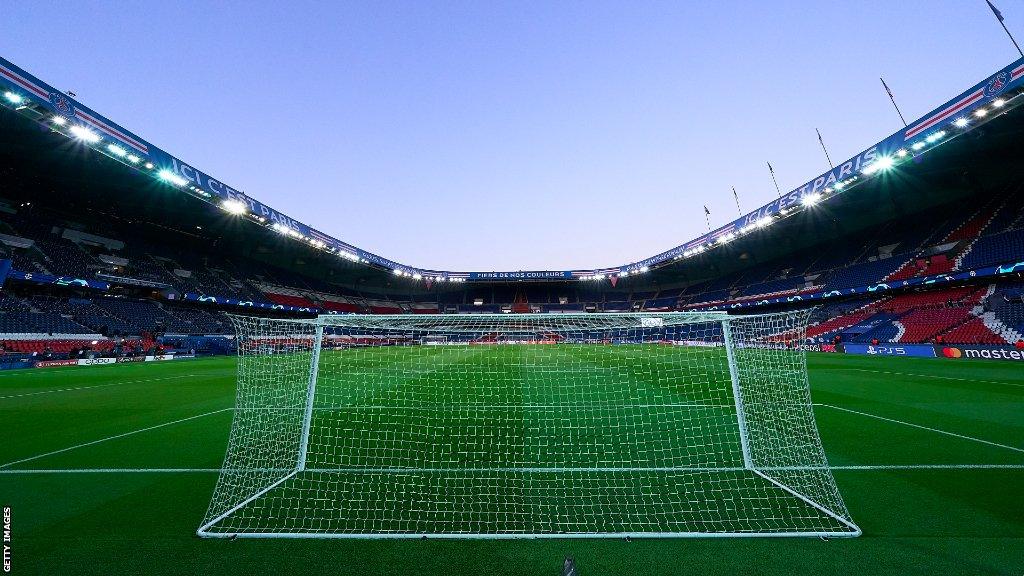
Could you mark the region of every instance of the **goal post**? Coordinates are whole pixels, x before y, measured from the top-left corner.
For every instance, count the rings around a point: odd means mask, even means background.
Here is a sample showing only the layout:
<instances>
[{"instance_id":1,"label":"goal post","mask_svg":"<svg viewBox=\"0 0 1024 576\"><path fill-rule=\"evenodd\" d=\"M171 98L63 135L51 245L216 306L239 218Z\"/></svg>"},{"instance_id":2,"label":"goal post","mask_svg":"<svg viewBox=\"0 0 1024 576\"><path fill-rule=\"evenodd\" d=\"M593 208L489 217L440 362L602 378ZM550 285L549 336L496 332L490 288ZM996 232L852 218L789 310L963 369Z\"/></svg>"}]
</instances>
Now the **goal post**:
<instances>
[{"instance_id":1,"label":"goal post","mask_svg":"<svg viewBox=\"0 0 1024 576\"><path fill-rule=\"evenodd\" d=\"M855 536L861 533L847 511L828 466L815 423L803 346L807 312L738 316L715 312L683 313L383 315L329 315L299 320L233 316L238 348L236 405L225 461L198 535L208 537L378 538L698 537L719 536Z\"/></svg>"}]
</instances>

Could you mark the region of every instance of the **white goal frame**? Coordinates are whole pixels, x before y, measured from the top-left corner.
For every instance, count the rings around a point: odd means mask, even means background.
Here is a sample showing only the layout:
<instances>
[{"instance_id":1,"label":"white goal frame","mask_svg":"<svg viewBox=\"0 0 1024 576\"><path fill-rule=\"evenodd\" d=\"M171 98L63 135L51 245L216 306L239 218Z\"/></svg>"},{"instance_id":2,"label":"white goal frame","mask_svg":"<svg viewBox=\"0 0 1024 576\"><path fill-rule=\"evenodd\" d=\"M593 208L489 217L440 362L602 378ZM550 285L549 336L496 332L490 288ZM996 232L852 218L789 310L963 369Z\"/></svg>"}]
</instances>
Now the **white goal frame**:
<instances>
[{"instance_id":1,"label":"white goal frame","mask_svg":"<svg viewBox=\"0 0 1024 576\"><path fill-rule=\"evenodd\" d=\"M863 534L846 509L827 463L814 420L803 345L808 311L739 316L723 312L623 313L518 314L396 315L322 315L314 319L261 319L232 315L241 341L246 322L261 322L293 327L304 334L302 341L309 340L310 357L298 443L293 465L264 468L232 467L233 446L242 426L239 410L250 400L240 384L228 452L209 510L197 532L198 536L206 538L349 538L376 539L426 538L483 539L538 538L678 538L735 537L855 537ZM735 472L753 474L836 522L832 529L715 531L544 532L529 533L519 532L368 532L275 530L223 530L218 524L306 472L324 472L308 468L311 430L326 329L340 326L385 329L395 326L410 330L440 322L455 325L481 323L500 325L504 322L544 324L555 321L578 323L586 330L598 330L602 326L658 326L676 323L702 323L716 326L722 332L719 346L724 347L735 412L742 466L715 468L665 468L664 471ZM793 393L799 398L801 415L810 425L807 441L810 446L799 463L766 463L754 453L744 396L748 388L737 350L762 349L798 355L797 364L802 370ZM242 499L235 498L228 507L218 497L237 476L248 474L280 476ZM774 332L736 337L737 324L763 321L772 322L785 317ZM806 489L787 481L787 474L813 474L816 492L825 493L827 502L804 493ZM601 468L515 468L514 472L606 471ZM423 469L429 471L474 472L470 469ZM663 471L658 468L635 468L638 472ZM611 472L629 471L629 468L608 468ZM481 472L503 471L491 467ZM403 473L417 468L399 468ZM240 341L239 357L243 354Z\"/></svg>"}]
</instances>

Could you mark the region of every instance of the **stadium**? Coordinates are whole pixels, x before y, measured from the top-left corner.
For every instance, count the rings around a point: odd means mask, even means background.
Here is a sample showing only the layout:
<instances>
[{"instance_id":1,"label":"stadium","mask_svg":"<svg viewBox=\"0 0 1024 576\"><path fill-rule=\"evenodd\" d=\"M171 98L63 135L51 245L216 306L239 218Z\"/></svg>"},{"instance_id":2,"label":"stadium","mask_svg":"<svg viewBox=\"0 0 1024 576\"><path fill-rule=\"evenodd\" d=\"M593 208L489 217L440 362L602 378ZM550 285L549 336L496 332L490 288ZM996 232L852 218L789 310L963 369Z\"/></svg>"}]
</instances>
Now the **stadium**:
<instances>
[{"instance_id":1,"label":"stadium","mask_svg":"<svg viewBox=\"0 0 1024 576\"><path fill-rule=\"evenodd\" d=\"M1024 567L1024 417L1021 394L1024 356L1024 119L1024 57L988 74L900 129L758 209L653 256L586 269L481 271L428 269L375 254L288 216L288 206L268 206L139 135L16 63L0 58L0 402L7 432L0 446L0 490L14 573L297 573L345 570L363 573L558 573L569 556L579 574L676 573L681 563L708 573L734 573L761 557L763 573L1019 573Z\"/></svg>"}]
</instances>

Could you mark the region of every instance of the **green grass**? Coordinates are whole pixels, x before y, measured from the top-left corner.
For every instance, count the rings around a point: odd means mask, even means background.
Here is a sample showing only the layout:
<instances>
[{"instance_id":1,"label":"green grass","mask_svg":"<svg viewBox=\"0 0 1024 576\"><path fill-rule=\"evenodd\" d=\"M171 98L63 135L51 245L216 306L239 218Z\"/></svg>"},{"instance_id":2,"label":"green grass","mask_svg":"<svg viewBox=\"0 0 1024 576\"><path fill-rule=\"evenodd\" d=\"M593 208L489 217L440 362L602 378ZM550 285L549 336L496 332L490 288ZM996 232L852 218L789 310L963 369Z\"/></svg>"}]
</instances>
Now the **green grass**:
<instances>
[{"instance_id":1,"label":"green grass","mask_svg":"<svg viewBox=\"0 0 1024 576\"><path fill-rule=\"evenodd\" d=\"M563 556L574 555L582 576L622 574L1024 574L1024 372L1014 363L936 359L901 359L813 354L809 363L818 427L836 479L852 516L865 532L857 539L716 539L682 540L353 541L209 540L193 536L206 510L226 448L234 401L234 360L216 359L0 373L0 504L12 507L13 574L251 574L255 573L408 574L558 574ZM12 473L14 469L73 470L96 469L169 469L157 472ZM966 464L990 466L983 468L949 468Z\"/></svg>"}]
</instances>

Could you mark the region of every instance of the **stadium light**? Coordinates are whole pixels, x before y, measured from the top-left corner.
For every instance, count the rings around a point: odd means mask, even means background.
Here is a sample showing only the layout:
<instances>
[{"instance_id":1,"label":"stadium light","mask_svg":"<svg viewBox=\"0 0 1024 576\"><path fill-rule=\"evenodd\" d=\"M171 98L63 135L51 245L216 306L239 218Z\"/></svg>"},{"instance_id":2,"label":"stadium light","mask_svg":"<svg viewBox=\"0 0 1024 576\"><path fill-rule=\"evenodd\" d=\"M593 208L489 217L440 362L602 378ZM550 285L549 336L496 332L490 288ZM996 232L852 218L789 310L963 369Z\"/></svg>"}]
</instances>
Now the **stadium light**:
<instances>
[{"instance_id":1,"label":"stadium light","mask_svg":"<svg viewBox=\"0 0 1024 576\"><path fill-rule=\"evenodd\" d=\"M172 171L167 169L163 169L158 172L158 177L162 180L169 182L176 185L181 186L185 185L188 181L186 179Z\"/></svg>"},{"instance_id":2,"label":"stadium light","mask_svg":"<svg viewBox=\"0 0 1024 576\"><path fill-rule=\"evenodd\" d=\"M130 162L134 164L138 164L141 160L142 159L138 156L133 154L127 154L126 159Z\"/></svg>"},{"instance_id":3,"label":"stadium light","mask_svg":"<svg viewBox=\"0 0 1024 576\"><path fill-rule=\"evenodd\" d=\"M639 269L640 274L641 273L646 273L649 271L649 267L648 266L644 266Z\"/></svg>"},{"instance_id":4,"label":"stadium light","mask_svg":"<svg viewBox=\"0 0 1024 576\"><path fill-rule=\"evenodd\" d=\"M88 143L95 143L101 140L100 136L91 130L83 126L74 126L70 128L70 132L77 138Z\"/></svg>"},{"instance_id":5,"label":"stadium light","mask_svg":"<svg viewBox=\"0 0 1024 576\"><path fill-rule=\"evenodd\" d=\"M237 200L226 200L220 203L220 207L224 209L226 213L239 215L244 214L250 210L244 203Z\"/></svg>"},{"instance_id":6,"label":"stadium light","mask_svg":"<svg viewBox=\"0 0 1024 576\"><path fill-rule=\"evenodd\" d=\"M872 174L879 171L885 171L892 168L894 164L892 157L886 156L881 156L873 162L869 164L862 169L862 173L867 174Z\"/></svg>"},{"instance_id":7,"label":"stadium light","mask_svg":"<svg viewBox=\"0 0 1024 576\"><path fill-rule=\"evenodd\" d=\"M953 124L958 128L964 128L968 126L969 125L969 121L966 117L961 117L954 121Z\"/></svg>"},{"instance_id":8,"label":"stadium light","mask_svg":"<svg viewBox=\"0 0 1024 576\"><path fill-rule=\"evenodd\" d=\"M51 121L55 124L61 126L65 125L67 123L67 119L62 116L56 115L52 117Z\"/></svg>"},{"instance_id":9,"label":"stadium light","mask_svg":"<svg viewBox=\"0 0 1024 576\"><path fill-rule=\"evenodd\" d=\"M115 144L109 144L107 147L108 151L116 156L121 157L126 157L128 153L125 149Z\"/></svg>"},{"instance_id":10,"label":"stadium light","mask_svg":"<svg viewBox=\"0 0 1024 576\"><path fill-rule=\"evenodd\" d=\"M418 280L422 279L422 278L421 274L417 273L414 273L412 277L414 278L412 279Z\"/></svg>"},{"instance_id":11,"label":"stadium light","mask_svg":"<svg viewBox=\"0 0 1024 576\"><path fill-rule=\"evenodd\" d=\"M981 118L985 117L988 113L986 109L982 108L980 108L974 112L974 116Z\"/></svg>"},{"instance_id":12,"label":"stadium light","mask_svg":"<svg viewBox=\"0 0 1024 576\"><path fill-rule=\"evenodd\" d=\"M394 269L393 272L393 274L400 276L402 275L402 271L398 269Z\"/></svg>"},{"instance_id":13,"label":"stadium light","mask_svg":"<svg viewBox=\"0 0 1024 576\"><path fill-rule=\"evenodd\" d=\"M800 202L803 206L808 207L812 206L818 203L821 198L821 194L816 193L806 195L801 198Z\"/></svg>"},{"instance_id":14,"label":"stadium light","mask_svg":"<svg viewBox=\"0 0 1024 576\"><path fill-rule=\"evenodd\" d=\"M915 151L923 149L925 147L925 143L920 141L915 143L910 147Z\"/></svg>"},{"instance_id":15,"label":"stadium light","mask_svg":"<svg viewBox=\"0 0 1024 576\"><path fill-rule=\"evenodd\" d=\"M946 135L946 131L938 131L926 137L925 140L928 143L933 143L941 139Z\"/></svg>"},{"instance_id":16,"label":"stadium light","mask_svg":"<svg viewBox=\"0 0 1024 576\"><path fill-rule=\"evenodd\" d=\"M7 100L13 104L21 104L23 101L23 97L13 92L7 91L4 95Z\"/></svg>"},{"instance_id":17,"label":"stadium light","mask_svg":"<svg viewBox=\"0 0 1024 576\"><path fill-rule=\"evenodd\" d=\"M1004 106L1006 102L1006 100L1001 98L998 98L992 102L993 106L997 108L1000 108Z\"/></svg>"},{"instance_id":18,"label":"stadium light","mask_svg":"<svg viewBox=\"0 0 1024 576\"><path fill-rule=\"evenodd\" d=\"M896 156L902 158L906 157L908 155L908 151L904 148L900 148L896 153Z\"/></svg>"}]
</instances>

